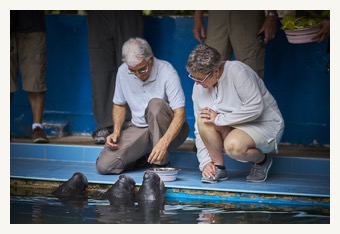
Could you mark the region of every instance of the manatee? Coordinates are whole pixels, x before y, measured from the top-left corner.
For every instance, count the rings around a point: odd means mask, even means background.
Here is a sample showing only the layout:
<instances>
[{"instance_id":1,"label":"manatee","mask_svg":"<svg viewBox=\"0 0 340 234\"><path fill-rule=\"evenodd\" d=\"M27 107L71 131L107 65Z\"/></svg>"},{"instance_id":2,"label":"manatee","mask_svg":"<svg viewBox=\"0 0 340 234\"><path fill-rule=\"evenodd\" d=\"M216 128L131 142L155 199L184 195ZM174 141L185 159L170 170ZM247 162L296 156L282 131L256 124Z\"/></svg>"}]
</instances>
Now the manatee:
<instances>
[{"instance_id":1,"label":"manatee","mask_svg":"<svg viewBox=\"0 0 340 234\"><path fill-rule=\"evenodd\" d=\"M165 198L165 192L166 190L163 181L162 181L157 173L151 171L147 171L144 173L142 185L136 195L135 199L137 202L139 207L143 208L147 208L148 210L153 209L158 209L162 210L164 208Z\"/></svg>"},{"instance_id":2,"label":"manatee","mask_svg":"<svg viewBox=\"0 0 340 234\"><path fill-rule=\"evenodd\" d=\"M135 182L134 180L131 176L123 174L121 175L120 175L117 181L103 194L102 198L104 199L108 199L111 205L120 206L130 206L134 204L134 190Z\"/></svg>"},{"instance_id":3,"label":"manatee","mask_svg":"<svg viewBox=\"0 0 340 234\"><path fill-rule=\"evenodd\" d=\"M80 172L77 172L73 174L73 175L70 179L62 184L52 192L52 196L53 195L60 199L64 200L73 199L77 199L82 198L87 199L87 192L86 190L88 186L88 181L86 176Z\"/></svg>"}]
</instances>

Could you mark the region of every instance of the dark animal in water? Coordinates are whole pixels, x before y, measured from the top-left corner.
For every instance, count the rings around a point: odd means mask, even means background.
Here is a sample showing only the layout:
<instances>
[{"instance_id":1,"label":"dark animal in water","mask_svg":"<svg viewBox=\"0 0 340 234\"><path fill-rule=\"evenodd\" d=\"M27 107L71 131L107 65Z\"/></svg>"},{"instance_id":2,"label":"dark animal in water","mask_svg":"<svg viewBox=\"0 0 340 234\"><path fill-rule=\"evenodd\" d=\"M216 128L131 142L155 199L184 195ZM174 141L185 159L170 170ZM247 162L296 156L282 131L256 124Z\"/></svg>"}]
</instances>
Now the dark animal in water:
<instances>
[{"instance_id":1,"label":"dark animal in water","mask_svg":"<svg viewBox=\"0 0 340 234\"><path fill-rule=\"evenodd\" d=\"M86 190L88 186L88 181L85 175L79 172L77 172L73 174L73 175L70 179L62 184L56 189L51 194L63 200L68 199L87 198L87 192Z\"/></svg>"},{"instance_id":2,"label":"dark animal in water","mask_svg":"<svg viewBox=\"0 0 340 234\"><path fill-rule=\"evenodd\" d=\"M139 206L153 206L161 208L164 206L165 200L165 187L163 181L162 181L157 173L150 171L146 171L143 178L143 182L139 190L136 195L136 202L137 200Z\"/></svg>"},{"instance_id":3,"label":"dark animal in water","mask_svg":"<svg viewBox=\"0 0 340 234\"><path fill-rule=\"evenodd\" d=\"M129 206L133 205L134 203L134 190L135 182L133 178L131 176L122 174L123 175L120 175L118 180L103 194L102 198L109 200L109 201L111 205L120 206L124 205Z\"/></svg>"},{"instance_id":4,"label":"dark animal in water","mask_svg":"<svg viewBox=\"0 0 340 234\"><path fill-rule=\"evenodd\" d=\"M165 185L156 172L147 171L144 173L142 185L135 194L135 181L131 176L122 174L114 184L105 192L100 191L96 191L99 195L100 199L107 199L110 203L110 209L118 210L127 208L138 209L142 210L148 220L155 216L158 212L158 217L160 212L164 209L165 199ZM77 171L70 179L62 184L51 193L66 204L74 206L80 205L84 208L87 204L88 195L86 190L88 186L88 181L85 175ZM135 207L135 202L138 205Z\"/></svg>"}]
</instances>

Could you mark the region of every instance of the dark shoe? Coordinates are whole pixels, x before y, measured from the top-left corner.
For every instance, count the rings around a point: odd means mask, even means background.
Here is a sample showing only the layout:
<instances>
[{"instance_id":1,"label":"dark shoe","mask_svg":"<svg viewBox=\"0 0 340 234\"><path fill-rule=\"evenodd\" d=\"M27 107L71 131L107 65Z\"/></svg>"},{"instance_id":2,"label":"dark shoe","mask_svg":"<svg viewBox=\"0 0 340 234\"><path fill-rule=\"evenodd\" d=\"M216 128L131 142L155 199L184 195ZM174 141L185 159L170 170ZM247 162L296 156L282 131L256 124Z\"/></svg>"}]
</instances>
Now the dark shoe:
<instances>
[{"instance_id":1,"label":"dark shoe","mask_svg":"<svg viewBox=\"0 0 340 234\"><path fill-rule=\"evenodd\" d=\"M107 136L111 135L110 134L110 132L106 129L102 129L100 130L96 130L98 131L93 132L92 136L94 140L94 143L97 144L105 144Z\"/></svg>"},{"instance_id":2,"label":"dark shoe","mask_svg":"<svg viewBox=\"0 0 340 234\"><path fill-rule=\"evenodd\" d=\"M267 159L263 165L261 165L253 164L253 165L251 169L250 174L246 177L246 181L251 182L264 182L267 178L268 172L273 162L272 157L267 155Z\"/></svg>"},{"instance_id":3,"label":"dark shoe","mask_svg":"<svg viewBox=\"0 0 340 234\"><path fill-rule=\"evenodd\" d=\"M43 129L39 127L37 127L32 130L32 138L34 143L48 143L49 141L45 134Z\"/></svg>"}]
</instances>

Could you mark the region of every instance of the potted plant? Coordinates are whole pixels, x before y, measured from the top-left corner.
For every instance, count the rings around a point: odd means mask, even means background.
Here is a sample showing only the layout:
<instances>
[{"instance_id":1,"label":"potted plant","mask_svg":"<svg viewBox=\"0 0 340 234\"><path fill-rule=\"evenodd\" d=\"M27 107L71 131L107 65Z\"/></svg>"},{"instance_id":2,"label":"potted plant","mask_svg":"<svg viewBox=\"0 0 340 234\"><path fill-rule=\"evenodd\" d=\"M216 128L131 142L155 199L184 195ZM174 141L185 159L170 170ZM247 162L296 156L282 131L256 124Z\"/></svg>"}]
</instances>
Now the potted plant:
<instances>
[{"instance_id":1,"label":"potted plant","mask_svg":"<svg viewBox=\"0 0 340 234\"><path fill-rule=\"evenodd\" d=\"M283 29L284 30L286 35L289 42L295 44L307 43L315 41L313 38L315 37L320 30L321 23L322 19L320 18L308 18L303 16L301 17L297 17L288 15L288 16L283 17L281 21L282 25L281 29Z\"/></svg>"}]
</instances>

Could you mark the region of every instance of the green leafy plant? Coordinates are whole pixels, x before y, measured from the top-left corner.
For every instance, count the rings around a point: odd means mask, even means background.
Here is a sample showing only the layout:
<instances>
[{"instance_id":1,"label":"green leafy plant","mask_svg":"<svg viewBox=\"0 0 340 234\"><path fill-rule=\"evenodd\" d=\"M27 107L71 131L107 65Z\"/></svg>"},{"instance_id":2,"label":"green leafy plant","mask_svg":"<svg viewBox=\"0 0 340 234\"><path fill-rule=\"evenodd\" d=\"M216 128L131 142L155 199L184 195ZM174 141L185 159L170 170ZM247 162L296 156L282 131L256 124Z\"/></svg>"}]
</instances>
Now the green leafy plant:
<instances>
[{"instance_id":1,"label":"green leafy plant","mask_svg":"<svg viewBox=\"0 0 340 234\"><path fill-rule=\"evenodd\" d=\"M322 20L321 18L307 18L303 16L301 17L297 17L288 15L288 16L283 17L281 21L282 25L281 29L286 30L290 30L303 29L310 28L314 27L319 26Z\"/></svg>"}]
</instances>

